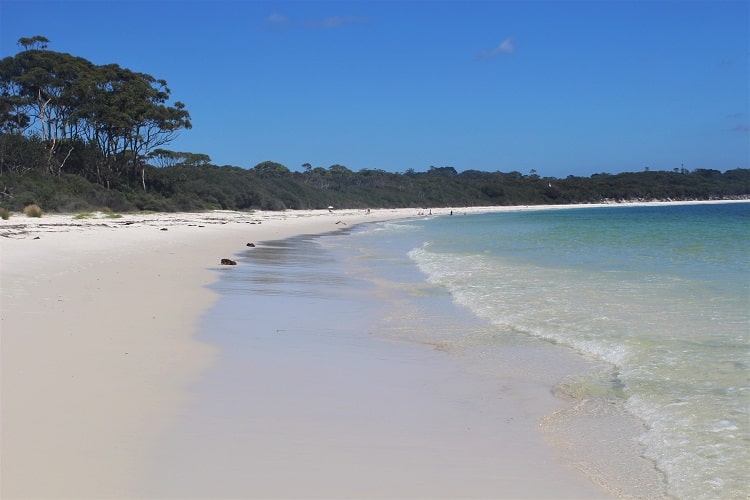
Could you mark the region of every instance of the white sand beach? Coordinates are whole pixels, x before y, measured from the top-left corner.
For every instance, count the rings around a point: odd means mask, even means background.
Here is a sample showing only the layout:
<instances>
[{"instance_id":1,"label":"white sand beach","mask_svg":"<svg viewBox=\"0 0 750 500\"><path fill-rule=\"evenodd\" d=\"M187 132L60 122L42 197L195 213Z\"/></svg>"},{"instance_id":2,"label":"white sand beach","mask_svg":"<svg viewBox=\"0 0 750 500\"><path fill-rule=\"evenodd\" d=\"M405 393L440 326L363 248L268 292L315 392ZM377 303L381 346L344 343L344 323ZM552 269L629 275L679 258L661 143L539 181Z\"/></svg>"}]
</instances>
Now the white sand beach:
<instances>
[{"instance_id":1,"label":"white sand beach","mask_svg":"<svg viewBox=\"0 0 750 500\"><path fill-rule=\"evenodd\" d=\"M213 348L193 340L196 319L214 302L214 294L203 287L213 281L221 258L230 258L249 243L307 233L331 232L345 225L414 215L413 211L359 211L279 213L130 214L116 219L102 217L82 219L67 215L46 215L40 219L17 215L0 223L0 335L0 489L2 498L77 498L128 497L134 467L155 434L167 423L182 401L186 385L213 361Z\"/></svg>"},{"instance_id":2,"label":"white sand beach","mask_svg":"<svg viewBox=\"0 0 750 500\"><path fill-rule=\"evenodd\" d=\"M0 223L0 492L1 498L111 498L160 497L159 491L143 491L143 464L154 460L153 442L172 427L189 401L188 388L217 362L216 347L195 340L197 321L217 299L206 286L215 280L220 261L246 249L246 245L304 234L320 234L363 223L427 215L427 209L263 212L212 212L196 214L128 214L116 219L98 215L80 220L68 215L46 215L38 219L16 215ZM491 424L496 420L457 402L464 391L482 391L457 375L441 398L426 398L418 381L442 373L444 378L455 371L431 353L417 355L411 346L387 355L360 346L347 353L346 346L332 346L342 360L340 367L304 360L314 380L329 387L328 395L309 402L318 405L319 422L297 422L293 427L311 434L304 455L284 459L284 436L264 435L253 451L256 465L270 459L287 460L285 477L270 476L255 490L244 484L240 497L467 497L514 498L524 496L595 498L608 496L575 469L563 463L538 434L536 417L549 409L551 395L520 385L508 388L507 404L493 409L503 418L525 420L523 433L500 431ZM384 439L404 440L403 453L366 456L367 467L341 472L341 489L329 483L337 472L328 469L316 479L329 481L319 485L309 471L305 477L306 459L322 464L342 457L315 456L316 446L333 430L352 424L352 417L322 410L335 398L347 397L354 407L374 408L382 394L364 394L355 381L330 376L355 359L367 366L368 376L381 378L386 388L398 387L383 418L408 420L413 413L437 415L421 436L381 434ZM262 405L255 416L271 425L283 417L276 412L290 395L282 372L271 357L253 360L267 369L266 385L248 388ZM436 477L430 443L441 441L457 450L456 457L441 462ZM458 419L476 428L468 444L462 434L443 433ZM209 477L204 490L191 492L202 497L238 497L237 490L211 490ZM203 438L216 444L232 438L205 430ZM378 467L387 468L393 484L377 483ZM300 482L318 490L303 491L293 488L295 473L308 482ZM456 215L493 209L452 209ZM447 215L451 209L432 209L432 215ZM343 457L357 455L356 441ZM371 364L370 355L392 361ZM524 476L524 467L534 465L532 476ZM484 460L485 467L478 473L475 466ZM269 350L278 356L283 346Z\"/></svg>"}]
</instances>

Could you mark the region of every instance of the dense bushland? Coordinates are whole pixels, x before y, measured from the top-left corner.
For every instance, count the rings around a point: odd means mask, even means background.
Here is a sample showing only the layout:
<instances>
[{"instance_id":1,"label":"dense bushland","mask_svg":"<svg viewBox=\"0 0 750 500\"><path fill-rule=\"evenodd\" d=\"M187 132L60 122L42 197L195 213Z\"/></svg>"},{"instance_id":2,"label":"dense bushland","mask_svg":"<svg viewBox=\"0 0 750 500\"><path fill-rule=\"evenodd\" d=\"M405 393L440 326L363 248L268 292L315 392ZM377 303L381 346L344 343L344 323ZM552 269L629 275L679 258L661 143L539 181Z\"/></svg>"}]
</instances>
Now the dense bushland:
<instances>
[{"instance_id":1,"label":"dense bushland","mask_svg":"<svg viewBox=\"0 0 750 500\"><path fill-rule=\"evenodd\" d=\"M331 205L341 208L479 206L500 205L589 203L605 201L662 200L697 200L743 198L750 196L750 169L738 169L725 172L703 169L687 172L648 171L614 174L597 174L590 177L545 178L513 172L455 171L452 167L431 168L424 172L392 173L380 170L362 170L355 172L341 165L295 172L275 162L264 162L251 169L228 166L177 164L165 167L142 165L142 175L136 179L126 176L113 177L107 188L97 182L95 175L86 169L87 154L68 158L66 171L51 174L43 167L44 153L34 139L23 140L3 134L0 138L0 167L7 162L7 157L21 157L23 168L0 170L0 207L17 212L30 204L37 204L45 211L72 212L108 208L117 212L136 210L169 211L192 211L212 209L246 210L321 209ZM22 146L26 153L15 151Z\"/></svg>"},{"instance_id":2,"label":"dense bushland","mask_svg":"<svg viewBox=\"0 0 750 500\"><path fill-rule=\"evenodd\" d=\"M181 102L170 103L171 92L166 81L113 64L97 65L77 56L47 50L48 39L37 36L18 40L23 51L0 60L0 209L18 211L35 204L43 211L75 212L107 208L111 210L187 211L213 209L261 209L270 210L324 208L330 205L342 208L469 206L584 203L604 201L743 198L750 195L750 170L739 169L722 172L708 169L640 172L559 179L520 174L470 170L459 173L453 167L431 167L423 173L410 169L403 173L366 169L355 172L340 164L324 168L305 164L299 172L269 160L249 169L230 166L215 166L207 154L164 150L180 130L191 128L190 115Z\"/></svg>"}]
</instances>

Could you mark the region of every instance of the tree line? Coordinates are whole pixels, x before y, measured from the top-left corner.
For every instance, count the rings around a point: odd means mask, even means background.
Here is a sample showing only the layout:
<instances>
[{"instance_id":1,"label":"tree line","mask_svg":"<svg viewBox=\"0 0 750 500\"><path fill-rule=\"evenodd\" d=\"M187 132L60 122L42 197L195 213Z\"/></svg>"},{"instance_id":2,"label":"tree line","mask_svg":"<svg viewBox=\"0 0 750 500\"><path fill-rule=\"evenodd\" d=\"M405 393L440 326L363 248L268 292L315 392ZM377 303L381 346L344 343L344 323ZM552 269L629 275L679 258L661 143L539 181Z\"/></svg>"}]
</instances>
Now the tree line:
<instances>
[{"instance_id":1,"label":"tree line","mask_svg":"<svg viewBox=\"0 0 750 500\"><path fill-rule=\"evenodd\" d=\"M180 130L191 128L190 116L183 103L178 101L169 105L170 91L165 80L124 68L116 64L96 65L83 58L64 53L47 50L48 39L40 35L30 38L21 38L18 43L23 49L17 55L0 59L0 130L11 144L5 147L23 145L22 138L32 139L30 147L36 149L36 154L26 158L4 154L0 160L0 172L21 172L40 168L46 173L59 176L63 173L75 173L89 178L102 186L110 186L116 178L125 177L131 180L139 178L145 190L145 167L149 152L172 141Z\"/></svg>"},{"instance_id":2,"label":"tree line","mask_svg":"<svg viewBox=\"0 0 750 500\"><path fill-rule=\"evenodd\" d=\"M340 164L317 168L306 162L298 172L270 160L248 169L214 165L206 154L165 149L180 131L191 127L189 112L181 102L170 103L171 92L166 81L113 64L96 65L80 57L48 50L49 39L40 36L19 39L20 53L0 60L0 208L19 210L31 203L46 209L67 212L108 208L115 211L144 210L165 211L219 209L261 209L272 210L322 208L332 205L343 208L470 206L586 203L608 201L748 198L750 194L750 169L719 171L711 169L631 172L559 179L515 172L456 171L452 166L429 167L426 171L395 173L377 169L352 170Z\"/></svg>"}]
</instances>

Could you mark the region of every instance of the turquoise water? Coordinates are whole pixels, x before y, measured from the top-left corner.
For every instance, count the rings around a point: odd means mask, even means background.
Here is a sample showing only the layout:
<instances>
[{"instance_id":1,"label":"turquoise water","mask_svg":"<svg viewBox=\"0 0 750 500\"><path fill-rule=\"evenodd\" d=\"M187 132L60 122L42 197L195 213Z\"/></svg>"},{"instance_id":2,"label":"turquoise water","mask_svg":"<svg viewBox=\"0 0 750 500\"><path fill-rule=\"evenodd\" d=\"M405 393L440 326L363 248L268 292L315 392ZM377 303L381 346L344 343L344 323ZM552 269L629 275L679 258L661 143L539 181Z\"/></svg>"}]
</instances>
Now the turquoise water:
<instances>
[{"instance_id":1,"label":"turquoise water","mask_svg":"<svg viewBox=\"0 0 750 500\"><path fill-rule=\"evenodd\" d=\"M368 226L346 235L321 238L321 244L351 262L351 272L382 287L384 295L403 297L392 316L422 317L422 329L418 334L391 317L383 321L400 324L389 335L436 345L460 353L483 370L548 380L558 395L573 403L568 410L551 415L543 426L552 442L594 480L626 496L638 490L638 482L649 485L644 457L663 479L667 494L680 498L745 498L750 490L747 473L750 468L749 386L750 342L750 203L635 207L623 206L509 212L432 218ZM445 326L444 312L428 309L443 294L487 326L464 329ZM585 369L554 353L552 349L571 351L587 362ZM548 358L524 357L524 349L535 349ZM651 486L642 486L645 496L658 496ZM428 328L430 315L440 319Z\"/></svg>"}]
</instances>

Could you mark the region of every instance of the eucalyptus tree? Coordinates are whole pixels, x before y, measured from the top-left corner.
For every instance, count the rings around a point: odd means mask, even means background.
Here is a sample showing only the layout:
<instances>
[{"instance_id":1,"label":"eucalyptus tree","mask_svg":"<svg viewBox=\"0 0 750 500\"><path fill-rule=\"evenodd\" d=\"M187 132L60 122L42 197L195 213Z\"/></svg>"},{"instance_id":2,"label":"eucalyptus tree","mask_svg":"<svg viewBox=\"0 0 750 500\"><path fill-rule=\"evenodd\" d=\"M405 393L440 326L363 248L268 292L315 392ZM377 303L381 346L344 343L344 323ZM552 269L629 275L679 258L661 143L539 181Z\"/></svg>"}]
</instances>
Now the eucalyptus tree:
<instances>
[{"instance_id":1,"label":"eucalyptus tree","mask_svg":"<svg viewBox=\"0 0 750 500\"><path fill-rule=\"evenodd\" d=\"M178 165L193 166L205 166L211 164L211 159L209 155L199 153L179 152L163 149L155 149L147 155L148 159L155 162L157 166L164 168Z\"/></svg>"},{"instance_id":2,"label":"eucalyptus tree","mask_svg":"<svg viewBox=\"0 0 750 500\"><path fill-rule=\"evenodd\" d=\"M328 171L328 175L331 180L335 190L341 190L352 180L354 173L350 169L345 166L338 164L334 164L329 167Z\"/></svg>"},{"instance_id":3,"label":"eucalyptus tree","mask_svg":"<svg viewBox=\"0 0 750 500\"><path fill-rule=\"evenodd\" d=\"M124 174L129 177L139 177L145 190L145 160L151 151L172 141L181 129L191 129L189 113L181 102L175 102L173 106L167 105L170 94L166 81L157 79L148 74L135 72L115 64L96 67L88 76L83 86L86 97L80 108L81 115L87 122L85 133L88 140L96 143L103 155L103 163L96 171L100 184L108 181L110 176Z\"/></svg>"},{"instance_id":4,"label":"eucalyptus tree","mask_svg":"<svg viewBox=\"0 0 750 500\"><path fill-rule=\"evenodd\" d=\"M288 167L280 163L271 161L265 161L258 164L252 168L252 172L268 177L282 177L289 176L291 172Z\"/></svg>"},{"instance_id":5,"label":"eucalyptus tree","mask_svg":"<svg viewBox=\"0 0 750 500\"><path fill-rule=\"evenodd\" d=\"M60 171L76 140L96 145L100 153L100 160L96 162L96 180L106 186L114 177L139 178L145 190L145 159L151 151L172 141L181 130L191 128L190 116L182 102L169 103L171 93L166 81L113 64L98 66L82 58L45 49L49 40L40 36L18 40L24 50L15 55L0 60L0 129L4 132L39 137L46 145L48 153L47 171ZM60 155L62 142L66 146Z\"/></svg>"},{"instance_id":6,"label":"eucalyptus tree","mask_svg":"<svg viewBox=\"0 0 750 500\"><path fill-rule=\"evenodd\" d=\"M48 44L50 43L50 40L45 37L40 35L37 35L33 37L23 37L18 40L17 44L21 46L26 50L30 50L35 49L35 50L46 49Z\"/></svg>"},{"instance_id":7,"label":"eucalyptus tree","mask_svg":"<svg viewBox=\"0 0 750 500\"><path fill-rule=\"evenodd\" d=\"M0 118L4 132L34 135L40 138L45 145L47 153L47 170L59 172L65 162L57 155L61 150L67 150L66 158L71 153L70 145L63 149L63 144L76 136L78 122L75 116L79 100L77 83L79 76L91 70L94 66L84 59L67 54L32 47L46 47L47 40L42 37L35 37L31 39L22 39L18 42L27 49L14 56L0 60Z\"/></svg>"}]
</instances>

